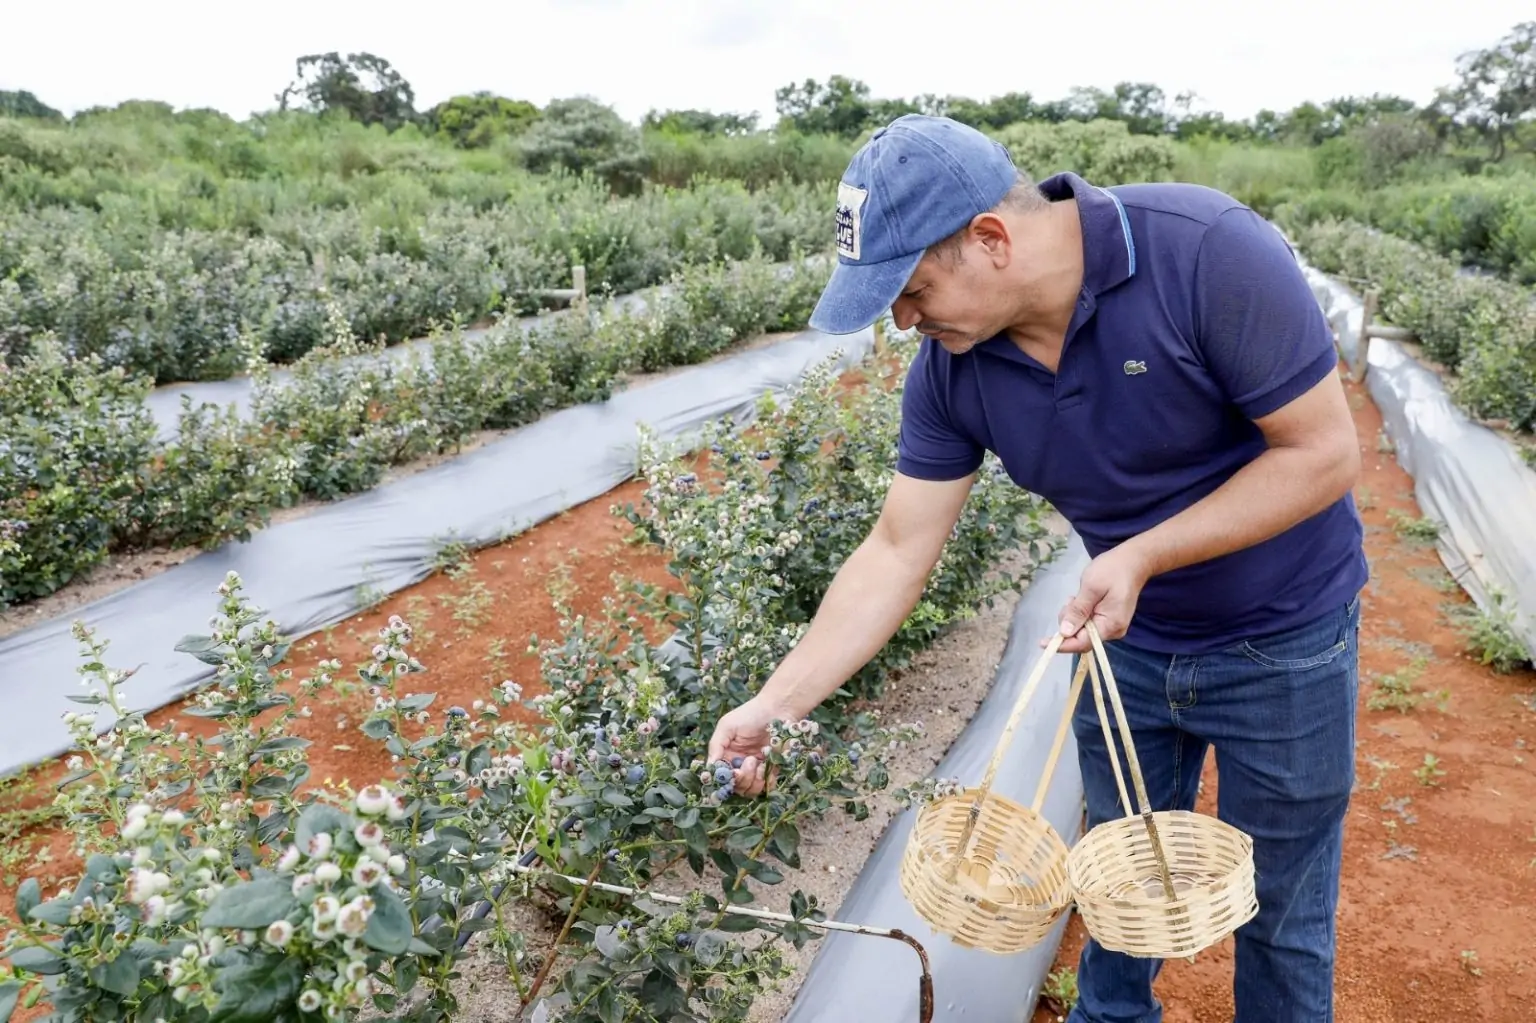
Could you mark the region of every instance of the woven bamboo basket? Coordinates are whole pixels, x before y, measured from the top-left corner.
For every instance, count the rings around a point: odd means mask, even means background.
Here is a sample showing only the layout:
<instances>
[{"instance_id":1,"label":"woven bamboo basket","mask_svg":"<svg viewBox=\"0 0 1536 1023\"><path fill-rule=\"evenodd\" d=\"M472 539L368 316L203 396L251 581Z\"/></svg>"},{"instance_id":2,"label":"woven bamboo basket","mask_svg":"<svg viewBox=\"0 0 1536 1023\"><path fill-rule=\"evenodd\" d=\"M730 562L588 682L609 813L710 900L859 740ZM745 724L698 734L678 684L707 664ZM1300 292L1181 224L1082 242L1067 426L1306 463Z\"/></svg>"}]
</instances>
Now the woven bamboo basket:
<instances>
[{"instance_id":1,"label":"woven bamboo basket","mask_svg":"<svg viewBox=\"0 0 1536 1023\"><path fill-rule=\"evenodd\" d=\"M1094 653L1088 660L1095 703L1126 816L1094 826L1068 854L1068 872L1073 898L1091 936L1104 948L1133 956L1168 959L1190 957L1224 939L1257 913L1252 838L1218 818L1186 811L1152 811L1120 696L1098 632L1091 623L1087 626ZM1104 690L1116 715L1139 811L1132 809L1105 705Z\"/></svg>"},{"instance_id":2,"label":"woven bamboo basket","mask_svg":"<svg viewBox=\"0 0 1536 1023\"><path fill-rule=\"evenodd\" d=\"M1059 637L1048 645L1022 690L980 785L932 802L919 811L901 863L899 878L903 894L925 921L960 946L1007 954L1029 949L1044 939L1071 902L1066 866L1069 851L1059 834L1039 813L1085 678L1086 661L1081 662L1031 807L990 791L995 775L1024 711L1060 644Z\"/></svg>"}]
</instances>

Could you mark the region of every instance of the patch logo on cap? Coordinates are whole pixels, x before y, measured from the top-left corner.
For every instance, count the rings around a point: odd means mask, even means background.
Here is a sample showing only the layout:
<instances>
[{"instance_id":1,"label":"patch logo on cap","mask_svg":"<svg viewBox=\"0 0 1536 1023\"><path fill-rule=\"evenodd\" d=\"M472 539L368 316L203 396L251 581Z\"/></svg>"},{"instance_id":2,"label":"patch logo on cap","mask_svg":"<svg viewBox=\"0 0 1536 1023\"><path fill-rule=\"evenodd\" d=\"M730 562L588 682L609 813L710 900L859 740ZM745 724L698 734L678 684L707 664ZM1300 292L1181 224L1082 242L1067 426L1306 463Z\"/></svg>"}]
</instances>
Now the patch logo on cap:
<instances>
[{"instance_id":1,"label":"patch logo on cap","mask_svg":"<svg viewBox=\"0 0 1536 1023\"><path fill-rule=\"evenodd\" d=\"M867 189L860 188L841 181L838 187L835 221L836 242L839 255L856 261L860 258L861 240L861 212L868 195Z\"/></svg>"}]
</instances>

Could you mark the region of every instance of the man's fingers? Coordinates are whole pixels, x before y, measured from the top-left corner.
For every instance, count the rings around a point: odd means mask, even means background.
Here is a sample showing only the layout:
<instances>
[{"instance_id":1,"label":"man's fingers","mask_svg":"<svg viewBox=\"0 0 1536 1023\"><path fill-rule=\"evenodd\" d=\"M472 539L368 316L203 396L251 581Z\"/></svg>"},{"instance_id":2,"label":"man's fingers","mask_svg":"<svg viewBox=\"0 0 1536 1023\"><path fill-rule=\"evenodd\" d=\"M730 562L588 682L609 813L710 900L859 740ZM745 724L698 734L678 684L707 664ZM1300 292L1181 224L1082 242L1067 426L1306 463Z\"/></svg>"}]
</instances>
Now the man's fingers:
<instances>
[{"instance_id":1,"label":"man's fingers","mask_svg":"<svg viewBox=\"0 0 1536 1023\"><path fill-rule=\"evenodd\" d=\"M707 763L716 763L727 759L726 754L728 729L717 726L708 744L707 757Z\"/></svg>"},{"instance_id":2,"label":"man's fingers","mask_svg":"<svg viewBox=\"0 0 1536 1023\"><path fill-rule=\"evenodd\" d=\"M763 786L763 765L756 756L747 756L743 761L740 767L734 770L735 783L734 788L737 794L752 796L759 794Z\"/></svg>"}]
</instances>

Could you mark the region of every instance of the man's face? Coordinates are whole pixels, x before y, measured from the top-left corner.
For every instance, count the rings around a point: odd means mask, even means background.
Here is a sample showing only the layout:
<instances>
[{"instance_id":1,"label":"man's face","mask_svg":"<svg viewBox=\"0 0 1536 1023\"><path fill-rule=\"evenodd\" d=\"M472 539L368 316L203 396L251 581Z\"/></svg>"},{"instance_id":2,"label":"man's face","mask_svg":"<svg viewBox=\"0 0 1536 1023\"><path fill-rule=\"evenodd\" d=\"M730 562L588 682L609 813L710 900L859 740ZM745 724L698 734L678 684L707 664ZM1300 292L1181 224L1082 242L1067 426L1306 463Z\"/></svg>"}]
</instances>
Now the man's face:
<instances>
[{"instance_id":1,"label":"man's face","mask_svg":"<svg viewBox=\"0 0 1536 1023\"><path fill-rule=\"evenodd\" d=\"M1007 318L1000 308L1003 290L997 287L998 269L985 253L967 254L968 241L963 241L961 250L926 254L891 309L897 328L904 330L915 328L921 333L931 337L951 354L961 354L994 336L1007 326Z\"/></svg>"}]
</instances>

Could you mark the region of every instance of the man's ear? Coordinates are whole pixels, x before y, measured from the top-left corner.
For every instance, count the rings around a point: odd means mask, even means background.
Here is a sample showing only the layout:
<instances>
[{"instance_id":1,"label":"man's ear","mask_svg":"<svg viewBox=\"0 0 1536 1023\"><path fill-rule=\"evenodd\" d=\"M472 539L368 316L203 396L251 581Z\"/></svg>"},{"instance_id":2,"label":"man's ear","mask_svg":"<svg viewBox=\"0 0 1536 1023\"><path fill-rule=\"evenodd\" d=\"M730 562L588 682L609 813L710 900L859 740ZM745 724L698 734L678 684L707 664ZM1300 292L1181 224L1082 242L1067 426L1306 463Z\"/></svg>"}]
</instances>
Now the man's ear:
<instances>
[{"instance_id":1,"label":"man's ear","mask_svg":"<svg viewBox=\"0 0 1536 1023\"><path fill-rule=\"evenodd\" d=\"M1001 268L1010 261L1012 241L1009 226L1004 219L997 214L989 211L976 215L969 224L968 231L970 237L988 257L995 267Z\"/></svg>"}]
</instances>

